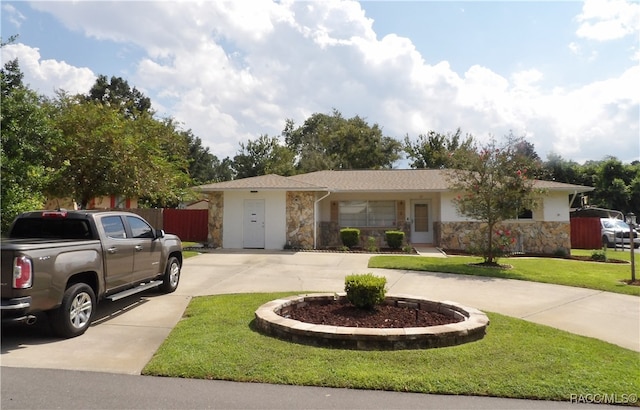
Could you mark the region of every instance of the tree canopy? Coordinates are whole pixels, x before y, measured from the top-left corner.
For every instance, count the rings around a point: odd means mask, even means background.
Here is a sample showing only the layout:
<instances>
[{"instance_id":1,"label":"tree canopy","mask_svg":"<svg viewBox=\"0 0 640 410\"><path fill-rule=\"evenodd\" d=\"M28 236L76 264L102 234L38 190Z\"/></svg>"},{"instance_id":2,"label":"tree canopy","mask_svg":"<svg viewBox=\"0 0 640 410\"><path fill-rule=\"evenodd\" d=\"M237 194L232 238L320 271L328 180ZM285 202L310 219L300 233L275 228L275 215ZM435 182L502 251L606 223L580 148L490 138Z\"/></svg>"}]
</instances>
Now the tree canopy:
<instances>
[{"instance_id":1,"label":"tree canopy","mask_svg":"<svg viewBox=\"0 0 640 410\"><path fill-rule=\"evenodd\" d=\"M454 156L458 151L471 152L475 150L475 143L473 137L467 134L463 140L461 130L459 127L455 133L440 134L434 131L430 131L426 134L420 134L415 142L411 141L408 135L404 138L404 149L410 162L409 164L411 168L419 168L439 169L450 168L454 166Z\"/></svg>"},{"instance_id":2,"label":"tree canopy","mask_svg":"<svg viewBox=\"0 0 640 410\"><path fill-rule=\"evenodd\" d=\"M141 115L146 115L151 114L151 100L135 88L131 89L127 81L119 77L112 76L110 80L104 75L99 75L86 97L87 101L95 101L114 108L118 110L129 118L135 118Z\"/></svg>"},{"instance_id":3,"label":"tree canopy","mask_svg":"<svg viewBox=\"0 0 640 410\"><path fill-rule=\"evenodd\" d=\"M258 139L245 143L240 143L240 148L231 165L236 175L236 178L243 178L264 175L273 173L284 176L289 176L294 174L294 155L292 151L285 146L281 145L277 138L266 135L261 135Z\"/></svg>"},{"instance_id":4,"label":"tree canopy","mask_svg":"<svg viewBox=\"0 0 640 410\"><path fill-rule=\"evenodd\" d=\"M285 138L286 146L295 153L296 162L295 167L298 173L303 173L331 169L375 169L392 168L394 163L400 158L401 145L399 141L383 135L382 130L377 124L369 125L365 120L358 116L346 120L340 112L334 109L331 115L317 113L308 118L303 125L296 127L292 120L287 120L285 128L282 133Z\"/></svg>"},{"instance_id":5,"label":"tree canopy","mask_svg":"<svg viewBox=\"0 0 640 410\"><path fill-rule=\"evenodd\" d=\"M116 107L105 107L100 102L86 101L76 97L61 96L58 102L59 107L54 120L55 126L64 135L58 143L59 155L55 156L52 164L58 173L47 189L50 193L57 196L72 196L84 209L92 198L107 195L120 195L130 197L144 197L158 203L174 203L180 191L186 189L190 182L187 175L186 142L178 139L170 122L161 122L148 117L140 117L135 120L129 118Z\"/></svg>"},{"instance_id":6,"label":"tree canopy","mask_svg":"<svg viewBox=\"0 0 640 410\"><path fill-rule=\"evenodd\" d=\"M41 208L45 199L43 191L49 179L48 167L56 152L55 145L59 133L50 121L50 104L22 83L23 76L17 59L7 62L0 72L1 105L0 118L1 127L0 136L1 140L0 149L1 177L0 192L2 203L2 232L6 230L15 217L22 212Z\"/></svg>"}]
</instances>

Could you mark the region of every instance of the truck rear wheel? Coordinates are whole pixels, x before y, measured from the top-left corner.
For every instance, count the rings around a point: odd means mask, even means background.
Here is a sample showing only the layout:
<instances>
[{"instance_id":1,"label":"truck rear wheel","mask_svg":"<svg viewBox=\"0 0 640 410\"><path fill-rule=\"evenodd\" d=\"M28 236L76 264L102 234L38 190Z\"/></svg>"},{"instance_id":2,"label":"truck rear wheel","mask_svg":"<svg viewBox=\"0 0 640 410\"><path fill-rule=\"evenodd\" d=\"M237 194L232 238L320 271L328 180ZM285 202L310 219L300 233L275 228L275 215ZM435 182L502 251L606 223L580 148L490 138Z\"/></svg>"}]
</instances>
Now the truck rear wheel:
<instances>
[{"instance_id":1,"label":"truck rear wheel","mask_svg":"<svg viewBox=\"0 0 640 410\"><path fill-rule=\"evenodd\" d=\"M181 267L180 261L175 257L170 257L168 261L162 283L159 288L163 293L172 293L177 289L180 277Z\"/></svg>"},{"instance_id":2,"label":"truck rear wheel","mask_svg":"<svg viewBox=\"0 0 640 410\"><path fill-rule=\"evenodd\" d=\"M95 295L93 290L89 285L82 283L71 285L64 293L61 306L57 309L50 312L50 320L55 334L61 337L68 338L79 336L85 332L91 323L95 309L96 301Z\"/></svg>"}]
</instances>

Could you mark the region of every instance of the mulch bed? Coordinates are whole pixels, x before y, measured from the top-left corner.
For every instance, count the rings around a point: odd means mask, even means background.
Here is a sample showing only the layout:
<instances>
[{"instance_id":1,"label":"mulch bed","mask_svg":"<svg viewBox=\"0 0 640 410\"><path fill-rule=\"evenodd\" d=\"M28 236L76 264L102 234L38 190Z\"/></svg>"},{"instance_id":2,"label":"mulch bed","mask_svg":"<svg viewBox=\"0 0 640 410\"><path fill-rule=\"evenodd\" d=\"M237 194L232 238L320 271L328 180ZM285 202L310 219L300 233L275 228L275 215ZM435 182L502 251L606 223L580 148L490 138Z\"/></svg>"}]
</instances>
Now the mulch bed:
<instances>
[{"instance_id":1,"label":"mulch bed","mask_svg":"<svg viewBox=\"0 0 640 410\"><path fill-rule=\"evenodd\" d=\"M398 328L435 326L459 322L461 319L449 317L439 313L388 305L379 305L373 310L359 309L349 303L336 301L326 304L309 304L289 311L289 318L307 323L335 326L370 328Z\"/></svg>"}]
</instances>

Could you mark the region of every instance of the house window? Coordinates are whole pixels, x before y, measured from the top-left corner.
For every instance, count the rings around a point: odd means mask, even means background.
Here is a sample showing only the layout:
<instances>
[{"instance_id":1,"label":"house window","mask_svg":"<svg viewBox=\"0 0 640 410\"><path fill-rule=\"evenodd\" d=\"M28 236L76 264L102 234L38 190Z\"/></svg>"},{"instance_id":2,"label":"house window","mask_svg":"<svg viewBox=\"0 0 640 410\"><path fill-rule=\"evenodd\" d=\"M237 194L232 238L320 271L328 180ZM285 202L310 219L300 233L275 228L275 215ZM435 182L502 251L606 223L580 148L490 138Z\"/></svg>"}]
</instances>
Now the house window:
<instances>
[{"instance_id":1,"label":"house window","mask_svg":"<svg viewBox=\"0 0 640 410\"><path fill-rule=\"evenodd\" d=\"M341 201L339 204L339 222L341 227L396 227L396 205L395 201Z\"/></svg>"},{"instance_id":2,"label":"house window","mask_svg":"<svg viewBox=\"0 0 640 410\"><path fill-rule=\"evenodd\" d=\"M521 219L533 219L533 213L531 209L524 209L517 215L516 219L520 220Z\"/></svg>"}]
</instances>

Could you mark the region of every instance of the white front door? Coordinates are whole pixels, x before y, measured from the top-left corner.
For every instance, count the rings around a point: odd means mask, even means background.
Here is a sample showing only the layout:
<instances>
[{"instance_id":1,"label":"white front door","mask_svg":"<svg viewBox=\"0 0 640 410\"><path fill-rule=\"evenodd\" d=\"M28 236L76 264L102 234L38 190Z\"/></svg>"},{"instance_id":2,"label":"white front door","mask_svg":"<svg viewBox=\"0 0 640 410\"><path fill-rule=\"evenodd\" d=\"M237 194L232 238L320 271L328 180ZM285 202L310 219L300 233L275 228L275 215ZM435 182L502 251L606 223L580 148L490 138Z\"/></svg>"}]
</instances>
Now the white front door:
<instances>
[{"instance_id":1,"label":"white front door","mask_svg":"<svg viewBox=\"0 0 640 410\"><path fill-rule=\"evenodd\" d=\"M431 216L431 210L430 201L426 200L416 200L411 202L411 243L416 244L424 244L433 242L433 234Z\"/></svg>"},{"instance_id":2,"label":"white front door","mask_svg":"<svg viewBox=\"0 0 640 410\"><path fill-rule=\"evenodd\" d=\"M265 249L265 205L264 200L260 199L244 200L243 242L243 248Z\"/></svg>"}]
</instances>

